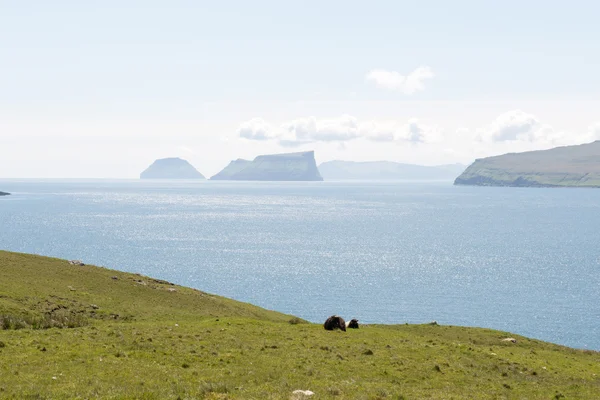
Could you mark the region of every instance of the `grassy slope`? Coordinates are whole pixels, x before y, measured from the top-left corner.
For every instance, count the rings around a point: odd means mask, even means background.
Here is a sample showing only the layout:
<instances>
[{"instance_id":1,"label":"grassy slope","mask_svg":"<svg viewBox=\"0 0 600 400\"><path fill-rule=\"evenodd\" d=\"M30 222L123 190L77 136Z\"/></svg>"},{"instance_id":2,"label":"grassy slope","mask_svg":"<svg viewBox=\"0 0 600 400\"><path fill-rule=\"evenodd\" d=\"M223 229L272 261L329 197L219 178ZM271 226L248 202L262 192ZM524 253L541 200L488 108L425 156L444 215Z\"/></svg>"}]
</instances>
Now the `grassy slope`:
<instances>
[{"instance_id":1,"label":"grassy slope","mask_svg":"<svg viewBox=\"0 0 600 400\"><path fill-rule=\"evenodd\" d=\"M506 154L477 160L470 166L457 178L456 183L495 186L554 186L577 187L600 187L600 140L592 143L574 146L559 147L548 150Z\"/></svg>"},{"instance_id":2,"label":"grassy slope","mask_svg":"<svg viewBox=\"0 0 600 400\"><path fill-rule=\"evenodd\" d=\"M367 326L346 333L324 331L319 324L290 324L288 316L190 289L154 281L150 278L88 266L73 266L62 260L0 251L0 315L12 315L14 319L61 313L63 320L72 317L83 326L69 328L0 330L0 398L141 398L286 399L296 389L311 389L317 399L367 399L430 398L434 399L511 398L547 399L560 398L595 399L600 391L600 353L576 350L519 337L517 344L502 342L507 333L482 329L431 325Z\"/></svg>"}]
</instances>

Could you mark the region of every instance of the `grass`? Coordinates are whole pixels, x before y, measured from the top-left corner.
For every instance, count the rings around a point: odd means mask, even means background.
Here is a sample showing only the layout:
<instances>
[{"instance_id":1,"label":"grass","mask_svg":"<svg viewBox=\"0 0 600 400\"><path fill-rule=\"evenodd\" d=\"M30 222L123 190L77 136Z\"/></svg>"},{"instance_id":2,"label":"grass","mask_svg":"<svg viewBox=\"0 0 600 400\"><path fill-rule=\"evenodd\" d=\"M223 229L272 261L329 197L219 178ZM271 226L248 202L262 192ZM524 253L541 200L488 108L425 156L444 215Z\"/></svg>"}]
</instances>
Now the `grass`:
<instances>
[{"instance_id":1,"label":"grass","mask_svg":"<svg viewBox=\"0 0 600 400\"><path fill-rule=\"evenodd\" d=\"M477 160L471 165L456 179L455 184L490 186L552 187L600 187L600 165L597 160L600 155L600 140L593 143L573 146L557 147L552 149L519 153L511 153Z\"/></svg>"},{"instance_id":2,"label":"grass","mask_svg":"<svg viewBox=\"0 0 600 400\"><path fill-rule=\"evenodd\" d=\"M24 322L19 326L13 322L0 331L0 399L60 399L64 398L143 399L289 399L295 389L313 390L315 399L560 399L596 399L600 390L600 353L573 349L492 330L434 325L370 325L346 332L324 330L320 324L310 324L300 319L147 277L88 266L74 266L63 260L0 251L0 315ZM503 342L501 338L516 337L517 343ZM43 324L31 321L56 321Z\"/></svg>"}]
</instances>

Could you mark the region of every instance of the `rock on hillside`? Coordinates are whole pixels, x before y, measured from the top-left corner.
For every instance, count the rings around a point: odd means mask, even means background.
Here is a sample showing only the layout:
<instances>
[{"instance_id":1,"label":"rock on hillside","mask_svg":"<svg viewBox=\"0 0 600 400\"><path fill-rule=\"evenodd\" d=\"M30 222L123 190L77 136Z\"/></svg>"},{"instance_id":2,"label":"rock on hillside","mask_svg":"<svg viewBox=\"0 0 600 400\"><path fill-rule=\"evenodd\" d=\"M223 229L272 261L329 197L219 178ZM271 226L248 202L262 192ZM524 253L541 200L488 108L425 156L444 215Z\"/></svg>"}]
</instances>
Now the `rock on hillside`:
<instances>
[{"instance_id":1,"label":"rock on hillside","mask_svg":"<svg viewBox=\"0 0 600 400\"><path fill-rule=\"evenodd\" d=\"M600 187L600 140L592 143L573 146L559 147L547 150L505 154L500 156L478 159L463 172L455 181L455 185L500 186L533 187Z\"/></svg>"},{"instance_id":2,"label":"rock on hillside","mask_svg":"<svg viewBox=\"0 0 600 400\"><path fill-rule=\"evenodd\" d=\"M232 162L222 171L210 178L216 180L241 180L264 181L323 181L316 164L313 151L308 152L304 152L258 156L254 160L250 162L246 160L237 160Z\"/></svg>"},{"instance_id":3,"label":"rock on hillside","mask_svg":"<svg viewBox=\"0 0 600 400\"><path fill-rule=\"evenodd\" d=\"M188 161L178 158L166 158L157 160L144 171L140 175L140 179L205 179L205 177L192 166Z\"/></svg>"}]
</instances>

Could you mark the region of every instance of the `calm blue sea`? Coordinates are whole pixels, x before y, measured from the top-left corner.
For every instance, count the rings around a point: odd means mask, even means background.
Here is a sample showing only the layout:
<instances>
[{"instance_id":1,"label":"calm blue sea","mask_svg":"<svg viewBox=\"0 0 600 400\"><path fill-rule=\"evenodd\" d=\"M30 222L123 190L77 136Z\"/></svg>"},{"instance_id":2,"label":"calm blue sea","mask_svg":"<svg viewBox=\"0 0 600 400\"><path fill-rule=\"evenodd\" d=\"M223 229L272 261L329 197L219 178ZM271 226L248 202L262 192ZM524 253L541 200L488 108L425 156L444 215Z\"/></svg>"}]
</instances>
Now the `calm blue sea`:
<instances>
[{"instance_id":1,"label":"calm blue sea","mask_svg":"<svg viewBox=\"0 0 600 400\"><path fill-rule=\"evenodd\" d=\"M242 182L42 181L0 180L0 189L15 195L0 199L0 249L75 259L111 268L146 274L319 322L335 313L367 323L423 323L435 320L440 324L463 325L495 328L579 348L600 349L600 190L455 187L449 183L365 182L260 183Z\"/></svg>"}]
</instances>

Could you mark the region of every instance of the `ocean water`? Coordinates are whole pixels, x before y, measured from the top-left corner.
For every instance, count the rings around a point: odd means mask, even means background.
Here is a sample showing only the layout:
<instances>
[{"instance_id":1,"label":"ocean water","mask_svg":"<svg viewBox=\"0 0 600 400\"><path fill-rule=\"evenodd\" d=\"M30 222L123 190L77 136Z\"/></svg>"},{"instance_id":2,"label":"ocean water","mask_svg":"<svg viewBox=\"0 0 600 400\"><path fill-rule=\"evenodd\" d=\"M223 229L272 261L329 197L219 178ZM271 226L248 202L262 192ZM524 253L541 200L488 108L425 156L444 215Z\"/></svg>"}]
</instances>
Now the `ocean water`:
<instances>
[{"instance_id":1,"label":"ocean water","mask_svg":"<svg viewBox=\"0 0 600 400\"><path fill-rule=\"evenodd\" d=\"M0 189L15 195L0 199L0 249L75 259L115 269L145 274L319 322L335 313L367 323L424 323L434 320L441 324L489 327L579 348L600 350L600 190L457 187L447 183L391 182L311 182L304 183L116 181L0 180Z\"/></svg>"}]
</instances>

